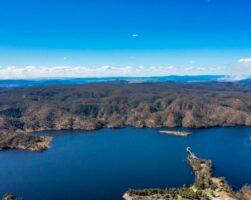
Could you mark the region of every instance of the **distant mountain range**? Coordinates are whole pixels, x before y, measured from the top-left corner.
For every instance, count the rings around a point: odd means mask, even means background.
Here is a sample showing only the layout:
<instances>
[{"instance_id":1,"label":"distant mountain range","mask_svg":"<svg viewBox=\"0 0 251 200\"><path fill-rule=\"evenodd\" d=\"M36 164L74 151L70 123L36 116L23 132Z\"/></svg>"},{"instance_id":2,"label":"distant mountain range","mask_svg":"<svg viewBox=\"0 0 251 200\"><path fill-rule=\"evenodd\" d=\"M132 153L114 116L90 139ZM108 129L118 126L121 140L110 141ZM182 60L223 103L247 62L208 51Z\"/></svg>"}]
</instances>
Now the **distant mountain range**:
<instances>
[{"instance_id":1,"label":"distant mountain range","mask_svg":"<svg viewBox=\"0 0 251 200\"><path fill-rule=\"evenodd\" d=\"M151 77L117 77L95 78L73 78L41 79L36 79L4 80L0 80L0 87L19 87L40 86L54 86L59 85L78 84L82 84L100 82L133 82L131 83L140 82L174 82L179 83L198 82L217 81L224 80L224 76L213 76L208 75L204 76L173 76Z\"/></svg>"}]
</instances>

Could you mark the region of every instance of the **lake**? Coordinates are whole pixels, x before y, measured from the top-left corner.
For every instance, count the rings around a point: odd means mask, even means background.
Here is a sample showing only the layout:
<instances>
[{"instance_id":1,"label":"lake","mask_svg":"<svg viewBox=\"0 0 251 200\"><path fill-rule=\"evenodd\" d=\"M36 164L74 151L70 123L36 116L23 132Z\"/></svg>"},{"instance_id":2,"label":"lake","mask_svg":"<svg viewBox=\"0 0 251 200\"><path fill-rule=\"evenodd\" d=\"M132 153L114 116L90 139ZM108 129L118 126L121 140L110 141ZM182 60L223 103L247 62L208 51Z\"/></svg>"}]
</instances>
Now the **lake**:
<instances>
[{"instance_id":1,"label":"lake","mask_svg":"<svg viewBox=\"0 0 251 200\"><path fill-rule=\"evenodd\" d=\"M220 128L187 130L193 133L190 137L179 137L159 133L159 130L167 130L165 129L137 129L133 128L115 129L103 129L91 132L79 131L67 131L38 133L41 135L50 135L54 137L50 150L40 152L36 152L9 150L0 152L0 196L7 192L11 192L18 196L22 197L26 200L43 200L47 199L60 200L76 199L97 200L121 200L124 192L131 188L137 189L142 188L157 188L174 187L192 184L194 180L194 176L191 169L186 161L186 147L190 146L197 156L207 159L211 159L215 167L214 176L224 176L234 189L238 189L243 185L247 183L251 184L251 148L249 145L249 138L251 135L251 127L236 127L234 128Z\"/></svg>"}]
</instances>

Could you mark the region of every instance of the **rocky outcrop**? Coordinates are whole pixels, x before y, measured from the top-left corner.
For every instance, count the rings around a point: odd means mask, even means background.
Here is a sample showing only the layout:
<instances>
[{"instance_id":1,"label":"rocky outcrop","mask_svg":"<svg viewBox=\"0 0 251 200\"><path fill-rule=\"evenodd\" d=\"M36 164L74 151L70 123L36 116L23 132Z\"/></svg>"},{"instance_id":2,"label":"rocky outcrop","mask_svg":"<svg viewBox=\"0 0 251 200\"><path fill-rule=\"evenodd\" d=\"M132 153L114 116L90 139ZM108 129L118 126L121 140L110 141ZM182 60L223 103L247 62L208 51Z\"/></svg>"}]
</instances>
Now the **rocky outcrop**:
<instances>
[{"instance_id":1,"label":"rocky outcrop","mask_svg":"<svg viewBox=\"0 0 251 200\"><path fill-rule=\"evenodd\" d=\"M19 197L15 197L14 195L10 193L6 193L3 197L2 200L23 200L23 199Z\"/></svg>"},{"instance_id":2,"label":"rocky outcrop","mask_svg":"<svg viewBox=\"0 0 251 200\"><path fill-rule=\"evenodd\" d=\"M251 200L251 187L245 186L237 193L233 191L224 178L218 178L212 176L212 161L203 159L196 157L194 153L192 153L189 148L187 158L189 164L192 168L195 175L195 183L189 187L174 188L160 189L128 190L123 197L126 200L197 200L195 199L202 200L214 199L217 200Z\"/></svg>"},{"instance_id":3,"label":"rocky outcrop","mask_svg":"<svg viewBox=\"0 0 251 200\"><path fill-rule=\"evenodd\" d=\"M251 200L251 186L244 186L239 192L238 194L237 192L237 196L240 198L238 199L245 200Z\"/></svg>"},{"instance_id":4,"label":"rocky outcrop","mask_svg":"<svg viewBox=\"0 0 251 200\"><path fill-rule=\"evenodd\" d=\"M4 131L0 131L0 150L11 149L27 150L36 151L41 151L49 148L50 147L50 143L52 139L51 137L45 136L36 136L22 132L18 131L16 132Z\"/></svg>"}]
</instances>

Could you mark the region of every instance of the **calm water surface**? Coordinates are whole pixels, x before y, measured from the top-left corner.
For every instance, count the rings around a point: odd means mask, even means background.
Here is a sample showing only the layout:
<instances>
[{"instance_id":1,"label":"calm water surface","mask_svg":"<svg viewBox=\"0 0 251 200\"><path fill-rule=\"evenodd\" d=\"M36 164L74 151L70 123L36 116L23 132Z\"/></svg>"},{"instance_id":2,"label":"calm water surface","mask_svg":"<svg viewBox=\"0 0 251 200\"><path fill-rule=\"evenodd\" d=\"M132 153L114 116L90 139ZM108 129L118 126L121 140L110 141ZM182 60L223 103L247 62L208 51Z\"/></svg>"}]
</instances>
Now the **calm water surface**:
<instances>
[{"instance_id":1,"label":"calm water surface","mask_svg":"<svg viewBox=\"0 0 251 200\"><path fill-rule=\"evenodd\" d=\"M243 127L237 127L235 128L221 128L190 130L193 134L188 137L179 137L162 134L159 133L159 129L136 129L132 128L118 129L104 129L92 132L49 132L43 134L53 136L52 148L46 151L37 153L26 151L16 151L12 150L0 152L0 196L7 192L12 192L17 195L24 197L25 200L63 200L74 199L97 200L121 200L124 192L130 188L160 188L180 186L193 183L194 177L192 172L186 161L186 147L190 146L197 155L204 158L213 160L215 167L215 176L225 176L229 183L236 189L247 183L251 183L251 148L248 141L251 134L251 128Z\"/></svg>"}]
</instances>

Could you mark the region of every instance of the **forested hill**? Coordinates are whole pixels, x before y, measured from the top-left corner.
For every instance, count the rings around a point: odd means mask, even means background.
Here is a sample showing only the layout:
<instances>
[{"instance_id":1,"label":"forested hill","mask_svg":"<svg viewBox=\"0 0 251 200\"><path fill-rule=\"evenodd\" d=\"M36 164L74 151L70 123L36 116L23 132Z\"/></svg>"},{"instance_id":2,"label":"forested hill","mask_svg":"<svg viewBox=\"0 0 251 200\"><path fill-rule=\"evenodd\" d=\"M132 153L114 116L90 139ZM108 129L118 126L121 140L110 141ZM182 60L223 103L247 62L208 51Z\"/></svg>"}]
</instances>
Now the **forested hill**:
<instances>
[{"instance_id":1,"label":"forested hill","mask_svg":"<svg viewBox=\"0 0 251 200\"><path fill-rule=\"evenodd\" d=\"M113 128L128 126L139 127L174 127L179 126L193 128L221 126L251 125L251 86L245 83L244 86L232 83L210 82L206 83L127 83L113 82L115 83L95 83L80 85L71 85L55 86L0 89L0 129L10 130L14 130L20 129L28 132L46 130L67 130L71 129L92 130L104 127Z\"/></svg>"}]
</instances>

